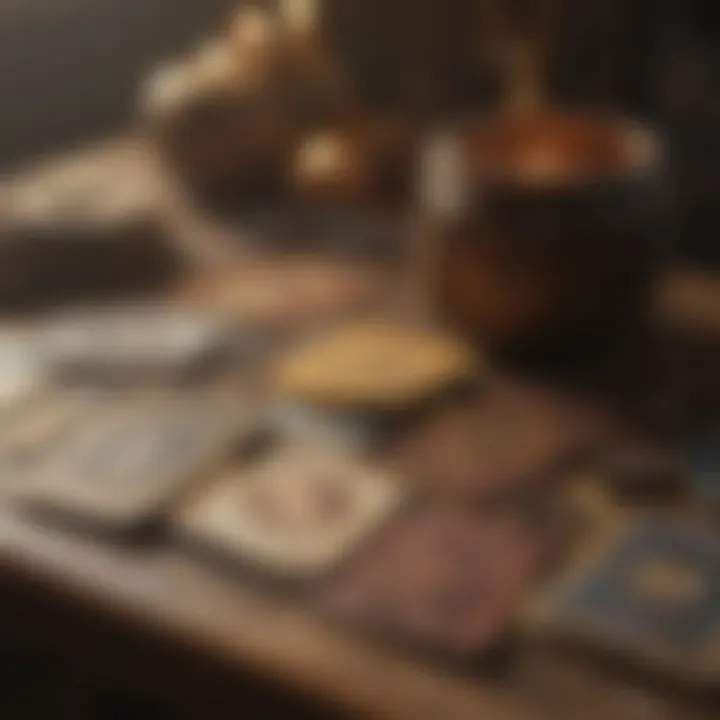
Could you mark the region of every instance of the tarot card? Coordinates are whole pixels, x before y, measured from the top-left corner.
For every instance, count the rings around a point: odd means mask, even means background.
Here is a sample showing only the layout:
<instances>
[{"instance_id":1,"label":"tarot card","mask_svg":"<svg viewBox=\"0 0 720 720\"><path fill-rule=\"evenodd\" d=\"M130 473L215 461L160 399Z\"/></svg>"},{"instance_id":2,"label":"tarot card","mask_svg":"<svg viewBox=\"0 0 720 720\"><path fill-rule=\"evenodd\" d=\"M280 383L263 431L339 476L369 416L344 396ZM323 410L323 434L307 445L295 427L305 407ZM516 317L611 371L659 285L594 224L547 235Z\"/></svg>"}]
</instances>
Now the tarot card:
<instances>
[{"instance_id":1,"label":"tarot card","mask_svg":"<svg viewBox=\"0 0 720 720\"><path fill-rule=\"evenodd\" d=\"M490 648L508 628L522 598L532 584L541 554L537 540L521 526L502 518L477 515L464 509L438 506L413 509L404 515L364 552L351 562L318 593L317 602L320 608L334 617L393 636L406 638L451 654L470 656Z\"/></svg>"},{"instance_id":2,"label":"tarot card","mask_svg":"<svg viewBox=\"0 0 720 720\"><path fill-rule=\"evenodd\" d=\"M83 424L64 442L62 450L48 458L37 482L28 494L31 507L59 517L111 531L130 532L156 518L206 472L210 472L218 462L254 430L255 411L237 402L237 408L230 403L208 398L171 397L147 402L132 403Z\"/></svg>"},{"instance_id":3,"label":"tarot card","mask_svg":"<svg viewBox=\"0 0 720 720\"><path fill-rule=\"evenodd\" d=\"M542 481L590 446L602 427L599 418L587 409L556 398L550 394L525 385L496 380L484 390L460 402L449 404L408 432L389 451L388 460L393 468L438 492L464 495L480 499L503 495Z\"/></svg>"},{"instance_id":4,"label":"tarot card","mask_svg":"<svg viewBox=\"0 0 720 720\"><path fill-rule=\"evenodd\" d=\"M63 374L82 373L84 377L159 374L181 374L197 369L223 353L230 345L232 334L231 329L219 319L195 314L179 312L159 306L132 305L128 306L114 306L55 316L47 321L38 331L38 343L50 367Z\"/></svg>"},{"instance_id":5,"label":"tarot card","mask_svg":"<svg viewBox=\"0 0 720 720\"><path fill-rule=\"evenodd\" d=\"M709 532L658 519L647 519L623 530L599 552L595 552L556 586L549 589L531 610L529 616L533 626L543 632L614 652L637 665L692 683L717 686L720 681L720 540Z\"/></svg>"},{"instance_id":6,"label":"tarot card","mask_svg":"<svg viewBox=\"0 0 720 720\"><path fill-rule=\"evenodd\" d=\"M304 579L326 572L336 565L374 532L399 505L404 495L403 488L396 480L345 454L310 445L295 444L279 449L249 466L236 468L183 513L178 522L178 530L181 535L226 558L254 565L275 576L290 579Z\"/></svg>"}]
</instances>

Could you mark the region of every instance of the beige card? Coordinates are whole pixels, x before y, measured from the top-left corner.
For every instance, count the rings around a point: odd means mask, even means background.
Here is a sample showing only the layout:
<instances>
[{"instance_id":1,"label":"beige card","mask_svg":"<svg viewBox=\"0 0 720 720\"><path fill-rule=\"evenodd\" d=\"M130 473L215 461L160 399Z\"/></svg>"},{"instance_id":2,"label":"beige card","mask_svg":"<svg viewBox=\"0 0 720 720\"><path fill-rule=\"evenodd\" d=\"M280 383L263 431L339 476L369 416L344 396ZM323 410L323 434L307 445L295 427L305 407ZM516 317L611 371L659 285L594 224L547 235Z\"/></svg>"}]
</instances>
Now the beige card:
<instances>
[{"instance_id":1,"label":"beige card","mask_svg":"<svg viewBox=\"0 0 720 720\"><path fill-rule=\"evenodd\" d=\"M199 542L210 549L260 566L274 574L297 578L312 576L330 570L376 529L399 505L405 492L399 482L347 455L308 445L286 446L249 467L232 471L217 485L184 512L177 525L181 534Z\"/></svg>"}]
</instances>

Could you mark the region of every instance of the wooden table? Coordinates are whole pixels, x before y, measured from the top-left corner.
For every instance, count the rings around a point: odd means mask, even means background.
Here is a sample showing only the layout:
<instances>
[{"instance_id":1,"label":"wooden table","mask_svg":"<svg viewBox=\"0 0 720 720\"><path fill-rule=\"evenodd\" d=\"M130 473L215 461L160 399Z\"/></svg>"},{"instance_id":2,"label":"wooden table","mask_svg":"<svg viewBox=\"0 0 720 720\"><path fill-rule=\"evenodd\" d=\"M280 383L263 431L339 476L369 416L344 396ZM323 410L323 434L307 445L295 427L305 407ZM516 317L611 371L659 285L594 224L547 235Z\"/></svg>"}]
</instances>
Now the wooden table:
<instances>
[{"instance_id":1,"label":"wooden table","mask_svg":"<svg viewBox=\"0 0 720 720\"><path fill-rule=\"evenodd\" d=\"M616 720L668 718L711 718L713 709L690 701L648 693L624 681L571 662L555 685L543 660L539 675L533 670L495 674L479 671L470 675L442 667L338 628L245 578L220 573L165 541L142 548L125 548L34 525L13 508L12 496L0 500L0 636L7 645L42 654L62 688L46 698L57 717L95 717L93 704L85 697L84 686L96 682L169 710L172 718L288 717L305 711L313 717L332 715L415 720L505 720L612 717ZM669 314L675 324L686 328L699 321L705 333L709 306L720 309L720 278L677 274Z\"/></svg>"}]
</instances>

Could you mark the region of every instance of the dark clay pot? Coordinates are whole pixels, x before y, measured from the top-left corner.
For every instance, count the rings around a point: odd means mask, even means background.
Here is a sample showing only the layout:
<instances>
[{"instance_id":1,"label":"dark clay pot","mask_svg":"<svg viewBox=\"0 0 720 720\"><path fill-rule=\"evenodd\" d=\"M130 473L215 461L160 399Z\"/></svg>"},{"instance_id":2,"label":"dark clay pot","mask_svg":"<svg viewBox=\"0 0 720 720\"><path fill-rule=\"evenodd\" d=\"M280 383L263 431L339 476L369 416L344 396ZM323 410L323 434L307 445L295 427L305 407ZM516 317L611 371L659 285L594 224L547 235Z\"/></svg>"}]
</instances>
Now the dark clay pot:
<instances>
[{"instance_id":1,"label":"dark clay pot","mask_svg":"<svg viewBox=\"0 0 720 720\"><path fill-rule=\"evenodd\" d=\"M462 209L437 224L434 294L443 316L496 349L530 351L550 356L583 353L598 357L623 345L628 337L643 325L653 281L662 255L658 226L661 215L658 205L661 171L661 146L650 129L627 120L590 115L549 114L498 116L465 128L458 136L464 188Z\"/></svg>"}]
</instances>

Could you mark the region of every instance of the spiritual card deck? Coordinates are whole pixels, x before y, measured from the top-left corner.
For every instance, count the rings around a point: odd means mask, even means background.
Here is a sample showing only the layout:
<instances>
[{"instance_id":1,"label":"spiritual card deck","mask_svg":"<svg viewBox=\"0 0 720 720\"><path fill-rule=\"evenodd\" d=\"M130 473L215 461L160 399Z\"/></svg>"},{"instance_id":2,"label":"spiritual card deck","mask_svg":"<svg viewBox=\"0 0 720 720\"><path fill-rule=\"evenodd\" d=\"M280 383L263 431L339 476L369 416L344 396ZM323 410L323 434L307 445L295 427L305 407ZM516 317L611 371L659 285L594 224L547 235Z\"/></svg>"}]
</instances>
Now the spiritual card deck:
<instances>
[{"instance_id":1,"label":"spiritual card deck","mask_svg":"<svg viewBox=\"0 0 720 720\"><path fill-rule=\"evenodd\" d=\"M237 398L235 407L228 399L210 398L167 397L133 403L109 411L75 429L71 437L66 439L60 451L49 457L27 499L31 506L57 517L117 533L131 532L157 517L195 481L208 472L242 439L252 432L256 418L252 410L242 407L242 398Z\"/></svg>"},{"instance_id":2,"label":"spiritual card deck","mask_svg":"<svg viewBox=\"0 0 720 720\"><path fill-rule=\"evenodd\" d=\"M692 684L716 686L720 683L720 540L710 532L662 519L647 519L624 529L600 551L595 553L544 594L529 613L532 626L550 635L573 640L612 652L630 662Z\"/></svg>"},{"instance_id":3,"label":"spiritual card deck","mask_svg":"<svg viewBox=\"0 0 720 720\"><path fill-rule=\"evenodd\" d=\"M313 445L289 445L274 451L250 465L230 470L220 483L210 489L184 512L177 523L181 535L223 557L256 567L278 577L293 579L307 578L326 572L339 563L376 529L398 506L405 493L398 482L347 454Z\"/></svg>"},{"instance_id":4,"label":"spiritual card deck","mask_svg":"<svg viewBox=\"0 0 720 720\"><path fill-rule=\"evenodd\" d=\"M350 563L320 591L317 600L319 607L330 615L360 626L407 639L452 655L469 657L488 649L504 634L533 580L541 555L539 543L519 525L504 518L483 516L466 510L436 506L411 509L383 533L381 537Z\"/></svg>"}]
</instances>

